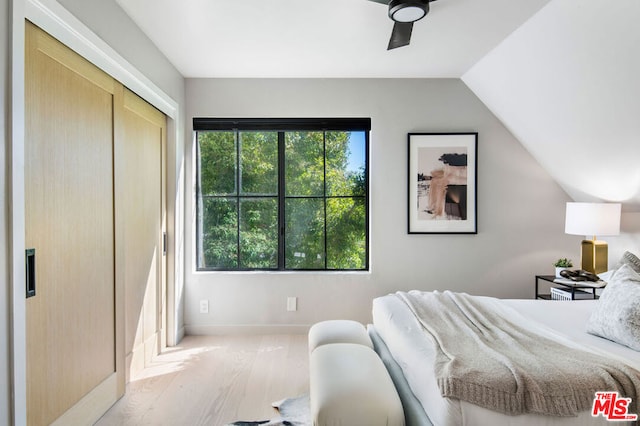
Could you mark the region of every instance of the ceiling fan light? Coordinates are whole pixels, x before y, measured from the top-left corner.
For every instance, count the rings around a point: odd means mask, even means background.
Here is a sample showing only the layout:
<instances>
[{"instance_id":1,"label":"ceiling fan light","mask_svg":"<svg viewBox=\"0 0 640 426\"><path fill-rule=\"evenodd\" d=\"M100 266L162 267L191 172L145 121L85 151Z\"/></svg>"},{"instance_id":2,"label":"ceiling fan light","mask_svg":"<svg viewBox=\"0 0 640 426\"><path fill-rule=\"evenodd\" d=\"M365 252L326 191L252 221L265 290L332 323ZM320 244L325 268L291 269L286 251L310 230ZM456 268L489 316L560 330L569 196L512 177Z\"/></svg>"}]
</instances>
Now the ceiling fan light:
<instances>
[{"instance_id":1,"label":"ceiling fan light","mask_svg":"<svg viewBox=\"0 0 640 426\"><path fill-rule=\"evenodd\" d=\"M389 4L389 17L396 22L414 22L424 17L428 12L428 3L423 3L419 1L393 0Z\"/></svg>"}]
</instances>

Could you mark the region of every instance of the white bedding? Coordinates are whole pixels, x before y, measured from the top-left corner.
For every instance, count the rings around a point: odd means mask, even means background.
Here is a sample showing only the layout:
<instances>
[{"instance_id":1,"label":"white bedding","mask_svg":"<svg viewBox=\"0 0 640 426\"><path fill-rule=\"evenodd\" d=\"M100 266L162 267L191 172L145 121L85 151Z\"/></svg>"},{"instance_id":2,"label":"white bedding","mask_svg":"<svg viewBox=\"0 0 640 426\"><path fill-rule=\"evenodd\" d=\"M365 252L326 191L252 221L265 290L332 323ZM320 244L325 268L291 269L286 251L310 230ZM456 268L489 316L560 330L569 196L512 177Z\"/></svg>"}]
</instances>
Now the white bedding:
<instances>
[{"instance_id":1,"label":"white bedding","mask_svg":"<svg viewBox=\"0 0 640 426\"><path fill-rule=\"evenodd\" d=\"M516 416L510 416L491 411L464 401L441 397L433 372L434 351L430 340L422 330L421 326L405 304L393 294L373 300L373 323L377 332L385 342L391 353L404 372L405 377L416 397L424 407L426 413L435 425L583 425L610 424L602 417L593 418L589 412L583 412L578 417L558 418L531 414ZM640 353L607 340L585 333L586 321L597 301L502 300L502 303L515 309L514 316L521 315L525 320L534 321L568 337L575 342L617 358L640 371Z\"/></svg>"}]
</instances>

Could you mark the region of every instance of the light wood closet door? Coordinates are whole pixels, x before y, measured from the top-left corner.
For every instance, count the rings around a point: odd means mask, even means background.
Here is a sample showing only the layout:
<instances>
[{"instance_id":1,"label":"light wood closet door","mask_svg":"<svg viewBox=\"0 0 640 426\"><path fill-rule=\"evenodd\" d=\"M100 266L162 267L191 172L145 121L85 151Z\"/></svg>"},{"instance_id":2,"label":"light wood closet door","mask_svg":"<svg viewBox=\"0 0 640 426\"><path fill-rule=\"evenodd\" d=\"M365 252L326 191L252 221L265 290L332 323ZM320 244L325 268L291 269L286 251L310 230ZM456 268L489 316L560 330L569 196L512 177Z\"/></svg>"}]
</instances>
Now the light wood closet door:
<instances>
[{"instance_id":1,"label":"light wood closet door","mask_svg":"<svg viewBox=\"0 0 640 426\"><path fill-rule=\"evenodd\" d=\"M164 255L165 207L165 187L166 117L118 82L32 24L27 23L25 80L26 112L25 158L26 246L36 250L36 296L27 299L27 404L29 424L88 424L96 420L123 394L127 378L145 367L165 344L166 259Z\"/></svg>"},{"instance_id":2,"label":"light wood closet door","mask_svg":"<svg viewBox=\"0 0 640 426\"><path fill-rule=\"evenodd\" d=\"M68 424L84 424L101 415L122 394L124 381L122 370L123 352L115 325L123 304L115 280L114 181L113 125L114 113L122 103L122 86L107 75L33 25L27 22L25 88L26 103L25 174L26 246L36 249L36 296L27 299L27 421L33 425L43 425L58 421Z\"/></svg>"},{"instance_id":3,"label":"light wood closet door","mask_svg":"<svg viewBox=\"0 0 640 426\"><path fill-rule=\"evenodd\" d=\"M125 337L127 381L150 363L152 357L158 354L164 343L163 320L165 286L165 257L163 253L164 209L164 193L163 162L166 133L166 116L130 91L125 89L123 114L117 119L116 160L117 167L116 180L116 212L118 235L122 245L118 247L118 262L123 265L125 288Z\"/></svg>"}]
</instances>

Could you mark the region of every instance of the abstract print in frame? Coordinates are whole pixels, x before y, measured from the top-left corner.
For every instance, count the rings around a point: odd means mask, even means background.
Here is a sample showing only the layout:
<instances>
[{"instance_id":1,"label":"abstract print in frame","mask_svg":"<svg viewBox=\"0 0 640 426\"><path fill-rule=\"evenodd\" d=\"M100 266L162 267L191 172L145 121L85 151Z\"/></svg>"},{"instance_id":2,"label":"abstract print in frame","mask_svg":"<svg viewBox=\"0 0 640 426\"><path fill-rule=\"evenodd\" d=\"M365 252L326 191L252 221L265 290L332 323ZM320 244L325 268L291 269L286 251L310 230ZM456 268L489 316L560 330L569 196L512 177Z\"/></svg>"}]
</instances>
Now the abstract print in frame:
<instances>
[{"instance_id":1,"label":"abstract print in frame","mask_svg":"<svg viewBox=\"0 0 640 426\"><path fill-rule=\"evenodd\" d=\"M477 174L477 133L408 133L408 234L445 234L450 233L477 234L477 190L476 186Z\"/></svg>"}]
</instances>

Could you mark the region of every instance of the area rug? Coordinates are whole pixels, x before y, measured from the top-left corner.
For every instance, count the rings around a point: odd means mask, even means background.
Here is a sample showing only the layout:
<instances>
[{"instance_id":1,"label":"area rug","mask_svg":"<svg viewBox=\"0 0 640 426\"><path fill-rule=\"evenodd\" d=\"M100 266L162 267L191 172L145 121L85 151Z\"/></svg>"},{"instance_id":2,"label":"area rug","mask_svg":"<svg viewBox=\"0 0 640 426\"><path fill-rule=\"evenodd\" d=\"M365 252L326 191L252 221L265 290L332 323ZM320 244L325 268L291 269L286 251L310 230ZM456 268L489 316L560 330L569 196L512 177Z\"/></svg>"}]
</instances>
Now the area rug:
<instances>
[{"instance_id":1,"label":"area rug","mask_svg":"<svg viewBox=\"0 0 640 426\"><path fill-rule=\"evenodd\" d=\"M265 426L311 426L310 414L309 395L303 395L295 398L289 398L275 402L271 405L279 412L279 417L270 420L254 421L239 421L232 423L226 426L252 426L256 425Z\"/></svg>"}]
</instances>

